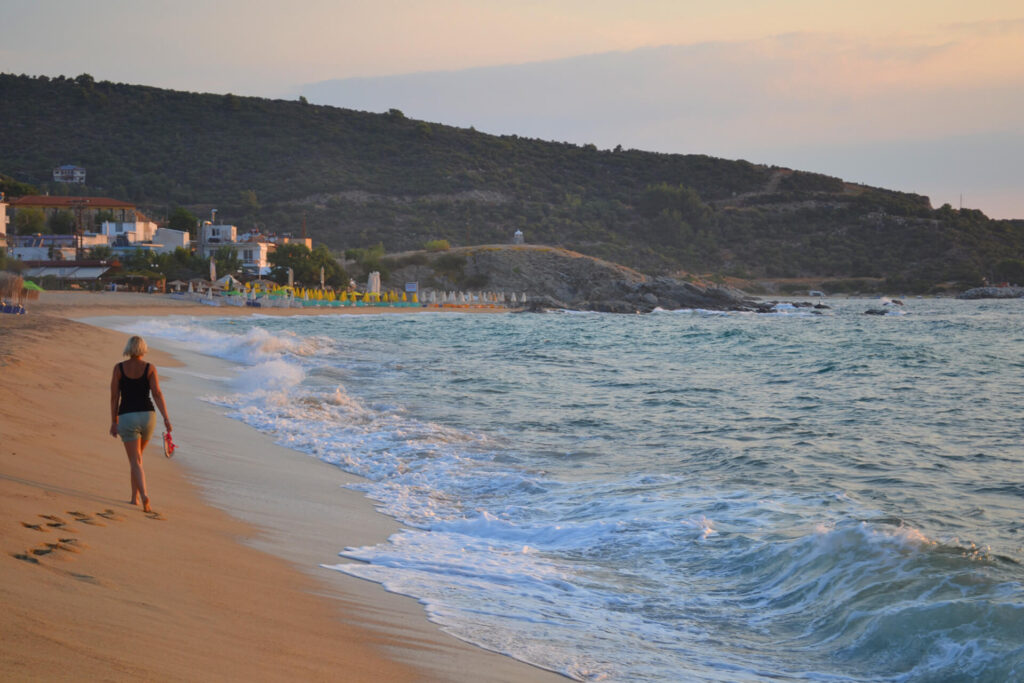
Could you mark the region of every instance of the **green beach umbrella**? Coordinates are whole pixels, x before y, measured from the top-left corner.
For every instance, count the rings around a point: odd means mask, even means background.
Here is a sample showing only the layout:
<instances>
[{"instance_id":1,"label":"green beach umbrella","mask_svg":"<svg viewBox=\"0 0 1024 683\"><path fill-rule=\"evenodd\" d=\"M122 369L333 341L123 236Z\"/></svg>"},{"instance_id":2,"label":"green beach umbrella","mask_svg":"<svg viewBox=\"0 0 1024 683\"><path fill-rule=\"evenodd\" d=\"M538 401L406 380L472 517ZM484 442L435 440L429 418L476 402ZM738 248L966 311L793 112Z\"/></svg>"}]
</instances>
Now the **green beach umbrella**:
<instances>
[{"instance_id":1,"label":"green beach umbrella","mask_svg":"<svg viewBox=\"0 0 1024 683\"><path fill-rule=\"evenodd\" d=\"M35 291L40 292L47 291L35 283L26 279L23 283L23 289L30 291Z\"/></svg>"}]
</instances>

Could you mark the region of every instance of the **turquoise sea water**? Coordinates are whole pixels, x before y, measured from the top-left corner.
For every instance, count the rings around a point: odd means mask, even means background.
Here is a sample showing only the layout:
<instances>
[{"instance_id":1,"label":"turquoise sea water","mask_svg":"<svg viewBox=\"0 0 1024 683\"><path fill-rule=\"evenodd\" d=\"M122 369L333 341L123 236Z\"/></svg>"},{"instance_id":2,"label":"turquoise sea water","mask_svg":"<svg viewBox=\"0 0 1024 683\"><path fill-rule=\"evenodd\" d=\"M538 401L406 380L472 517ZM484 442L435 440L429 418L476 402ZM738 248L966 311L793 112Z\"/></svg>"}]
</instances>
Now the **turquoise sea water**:
<instances>
[{"instance_id":1,"label":"turquoise sea water","mask_svg":"<svg viewBox=\"0 0 1024 683\"><path fill-rule=\"evenodd\" d=\"M1024 681L1024 428L1024 301L970 302L914 299L896 316L864 316L877 302L844 299L820 316L798 308L767 315L664 312L643 316L562 313L505 315L439 314L149 321L141 333L187 340L199 350L237 360L243 367L231 389L209 400L231 407L235 416L276 435L281 442L368 478L364 490L406 529L378 546L335 549L355 562L336 567L421 599L432 619L461 638L582 680L710 681L815 680L840 681Z\"/></svg>"}]
</instances>

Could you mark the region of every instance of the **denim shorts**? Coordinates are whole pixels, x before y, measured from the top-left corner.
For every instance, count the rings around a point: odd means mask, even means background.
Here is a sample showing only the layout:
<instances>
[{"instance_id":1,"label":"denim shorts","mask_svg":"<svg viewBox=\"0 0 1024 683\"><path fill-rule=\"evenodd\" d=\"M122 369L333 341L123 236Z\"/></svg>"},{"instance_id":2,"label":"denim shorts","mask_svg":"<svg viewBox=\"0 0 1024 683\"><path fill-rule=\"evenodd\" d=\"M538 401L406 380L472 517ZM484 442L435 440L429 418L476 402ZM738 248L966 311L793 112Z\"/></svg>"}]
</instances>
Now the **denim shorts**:
<instances>
[{"instance_id":1,"label":"denim shorts","mask_svg":"<svg viewBox=\"0 0 1024 683\"><path fill-rule=\"evenodd\" d=\"M143 412L135 412L125 413L118 416L118 422L117 431L123 442L127 442L136 440L140 438L145 441L149 441L156 425L156 415L155 411L145 411Z\"/></svg>"}]
</instances>

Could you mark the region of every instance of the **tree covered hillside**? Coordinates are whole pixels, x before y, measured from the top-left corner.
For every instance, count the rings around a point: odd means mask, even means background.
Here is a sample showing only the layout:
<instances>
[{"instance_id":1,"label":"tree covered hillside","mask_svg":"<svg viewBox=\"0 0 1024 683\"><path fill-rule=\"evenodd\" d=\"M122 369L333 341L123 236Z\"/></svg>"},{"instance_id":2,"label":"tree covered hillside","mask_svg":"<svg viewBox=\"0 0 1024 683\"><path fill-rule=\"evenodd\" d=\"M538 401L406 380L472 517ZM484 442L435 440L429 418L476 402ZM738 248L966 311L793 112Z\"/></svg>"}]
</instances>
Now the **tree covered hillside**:
<instances>
[{"instance_id":1,"label":"tree covered hillside","mask_svg":"<svg viewBox=\"0 0 1024 683\"><path fill-rule=\"evenodd\" d=\"M159 221L181 206L202 217L215 207L219 218L245 228L298 232L305 223L311 236L336 249L368 247L383 241L389 252L420 248L428 240L446 239L453 245L507 242L518 228L533 242L562 246L652 272L695 271L754 277L884 277L916 287L949 279L971 283L1024 256L1024 221L992 221L978 211L933 210L925 197L849 184L837 178L698 155L671 155L498 136L408 119L400 111L374 114L292 101L181 92L77 78L0 75L0 172L52 192L111 196L136 202ZM57 185L50 180L53 167L70 163L86 167L88 185Z\"/></svg>"}]
</instances>

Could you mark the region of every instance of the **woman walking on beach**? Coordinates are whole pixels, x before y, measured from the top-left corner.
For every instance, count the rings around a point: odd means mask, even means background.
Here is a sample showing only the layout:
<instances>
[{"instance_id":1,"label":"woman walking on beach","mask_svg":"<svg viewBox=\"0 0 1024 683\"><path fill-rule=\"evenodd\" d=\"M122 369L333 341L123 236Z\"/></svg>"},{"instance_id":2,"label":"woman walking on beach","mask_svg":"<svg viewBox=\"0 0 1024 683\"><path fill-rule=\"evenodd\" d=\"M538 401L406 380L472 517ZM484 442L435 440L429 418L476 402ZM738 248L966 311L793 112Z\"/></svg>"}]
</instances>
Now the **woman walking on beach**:
<instances>
[{"instance_id":1,"label":"woman walking on beach","mask_svg":"<svg viewBox=\"0 0 1024 683\"><path fill-rule=\"evenodd\" d=\"M110 429L111 437L121 436L130 465L131 479L131 504L137 505L141 499L144 511L151 512L150 500L147 494L144 472L142 466L142 454L152 435L156 422L154 403L163 417L166 431L171 433L171 425L155 367L141 358L149 349L141 336L131 336L123 352L130 359L115 365L111 385L111 407L112 423Z\"/></svg>"}]
</instances>

